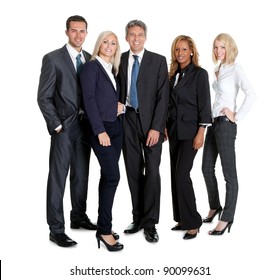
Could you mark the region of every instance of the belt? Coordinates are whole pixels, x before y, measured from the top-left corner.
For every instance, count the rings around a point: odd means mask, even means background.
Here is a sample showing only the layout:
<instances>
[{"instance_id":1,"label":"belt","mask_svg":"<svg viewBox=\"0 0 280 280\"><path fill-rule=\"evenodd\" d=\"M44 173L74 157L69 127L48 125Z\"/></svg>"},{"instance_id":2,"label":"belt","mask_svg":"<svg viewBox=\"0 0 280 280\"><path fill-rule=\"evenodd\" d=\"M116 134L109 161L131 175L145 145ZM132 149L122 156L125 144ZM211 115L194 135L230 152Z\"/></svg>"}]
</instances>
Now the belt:
<instances>
[{"instance_id":1,"label":"belt","mask_svg":"<svg viewBox=\"0 0 280 280\"><path fill-rule=\"evenodd\" d=\"M230 121L226 116L219 116L214 118L213 119L213 123L227 122L231 122Z\"/></svg>"},{"instance_id":2,"label":"belt","mask_svg":"<svg viewBox=\"0 0 280 280\"><path fill-rule=\"evenodd\" d=\"M126 106L126 110L130 111L134 111L135 113L139 113L139 108L136 108L136 109L130 106Z\"/></svg>"}]
</instances>

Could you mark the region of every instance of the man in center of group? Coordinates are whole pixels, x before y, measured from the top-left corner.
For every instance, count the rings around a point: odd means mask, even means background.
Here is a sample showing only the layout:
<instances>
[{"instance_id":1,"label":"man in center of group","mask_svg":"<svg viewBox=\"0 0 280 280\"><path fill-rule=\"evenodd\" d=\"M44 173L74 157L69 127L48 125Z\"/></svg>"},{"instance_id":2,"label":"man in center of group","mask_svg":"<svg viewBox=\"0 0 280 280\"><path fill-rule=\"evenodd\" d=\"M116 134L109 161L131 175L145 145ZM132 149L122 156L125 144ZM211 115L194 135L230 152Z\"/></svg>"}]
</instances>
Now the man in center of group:
<instances>
[{"instance_id":1,"label":"man in center of group","mask_svg":"<svg viewBox=\"0 0 280 280\"><path fill-rule=\"evenodd\" d=\"M159 222L160 198L160 191L161 187L159 169L164 138L164 130L166 121L169 94L168 71L166 57L146 50L144 46L146 40L147 30L146 24L139 20L132 20L126 26L126 40L130 46L130 50L122 54L119 75L121 90L120 102L125 104L124 132L123 153L126 170L132 201L132 207L133 221L123 232L129 234L138 232L142 228L144 228L145 239L149 242L157 242L159 238L155 225Z\"/></svg>"}]
</instances>

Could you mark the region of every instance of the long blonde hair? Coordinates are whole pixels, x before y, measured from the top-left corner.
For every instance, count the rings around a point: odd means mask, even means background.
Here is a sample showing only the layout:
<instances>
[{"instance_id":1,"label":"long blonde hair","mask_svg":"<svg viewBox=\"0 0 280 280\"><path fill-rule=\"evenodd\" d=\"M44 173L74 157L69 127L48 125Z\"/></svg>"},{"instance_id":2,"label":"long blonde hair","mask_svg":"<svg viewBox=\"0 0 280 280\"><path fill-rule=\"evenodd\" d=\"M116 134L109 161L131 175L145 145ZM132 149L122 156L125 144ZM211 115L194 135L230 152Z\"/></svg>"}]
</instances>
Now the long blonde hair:
<instances>
[{"instance_id":1,"label":"long blonde hair","mask_svg":"<svg viewBox=\"0 0 280 280\"><path fill-rule=\"evenodd\" d=\"M117 47L115 55L111 57L110 62L113 66L113 70L115 75L117 75L118 74L120 62L121 52L119 43L118 38L114 32L110 31L105 31L101 32L97 39L91 59L92 60L93 60L99 55L100 47L105 38L106 37L110 35L114 35L116 38Z\"/></svg>"},{"instance_id":2,"label":"long blonde hair","mask_svg":"<svg viewBox=\"0 0 280 280\"><path fill-rule=\"evenodd\" d=\"M171 47L171 61L169 75L169 79L171 79L175 74L179 66L179 64L176 58L176 54L175 56L176 50L176 46L179 41L187 41L188 44L193 54L191 58L192 63L197 66L199 67L199 53L198 53L196 45L194 41L191 37L184 35L178 35L174 40Z\"/></svg>"}]
</instances>

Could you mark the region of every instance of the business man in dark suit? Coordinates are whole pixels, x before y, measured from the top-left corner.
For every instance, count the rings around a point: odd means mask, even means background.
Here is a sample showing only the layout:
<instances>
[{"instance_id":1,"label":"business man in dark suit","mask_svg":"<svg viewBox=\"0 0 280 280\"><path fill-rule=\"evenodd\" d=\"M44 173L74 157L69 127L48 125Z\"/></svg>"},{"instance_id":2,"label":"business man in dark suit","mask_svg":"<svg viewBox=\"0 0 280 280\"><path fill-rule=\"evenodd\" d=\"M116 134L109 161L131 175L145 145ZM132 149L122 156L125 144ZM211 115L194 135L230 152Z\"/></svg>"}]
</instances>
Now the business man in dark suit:
<instances>
[{"instance_id":1,"label":"business man in dark suit","mask_svg":"<svg viewBox=\"0 0 280 280\"><path fill-rule=\"evenodd\" d=\"M81 49L87 34L87 22L82 16L72 16L66 20L66 34L69 40L67 44L61 48L47 54L43 58L37 98L38 104L46 122L48 130L51 136L51 142L49 162L49 171L47 187L47 220L50 231L50 240L63 247L68 247L78 244L65 234L63 203L63 199L67 175L70 168L70 188L72 209L70 214L71 224L71 228L76 229L81 227L92 231L98 227L91 223L86 214L86 205L88 185L89 163L91 150L88 140L88 124L83 121L82 98L78 74L83 63L90 59L91 55Z\"/></svg>"},{"instance_id":2,"label":"business man in dark suit","mask_svg":"<svg viewBox=\"0 0 280 280\"><path fill-rule=\"evenodd\" d=\"M140 228L144 228L145 237L148 242L157 242L159 238L155 225L159 222L160 198L160 174L159 170L162 148L162 144L164 140L164 131L167 113L169 93L168 78L168 72L166 58L158 54L147 51L144 47L146 39L147 27L142 21L136 20L131 20L126 27L126 40L130 46L130 50L122 54L119 77L121 88L121 97L120 101L126 105L126 111L124 121L124 136L123 153L126 169L128 181L132 199L133 215L133 221L124 232L127 233L136 233Z\"/></svg>"}]
</instances>

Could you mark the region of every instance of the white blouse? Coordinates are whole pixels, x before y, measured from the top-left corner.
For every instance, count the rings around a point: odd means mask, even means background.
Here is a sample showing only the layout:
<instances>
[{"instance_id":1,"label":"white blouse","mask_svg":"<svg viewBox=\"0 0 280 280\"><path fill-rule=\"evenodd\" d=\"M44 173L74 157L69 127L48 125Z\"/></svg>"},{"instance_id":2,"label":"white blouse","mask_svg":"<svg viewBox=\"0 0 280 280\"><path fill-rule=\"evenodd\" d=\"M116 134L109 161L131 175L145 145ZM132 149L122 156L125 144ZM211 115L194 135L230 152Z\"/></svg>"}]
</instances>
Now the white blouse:
<instances>
[{"instance_id":1,"label":"white blouse","mask_svg":"<svg viewBox=\"0 0 280 280\"><path fill-rule=\"evenodd\" d=\"M222 116L221 110L227 106L231 111L236 113L235 118L239 120L243 119L247 112L249 111L256 99L256 95L240 64L235 63L230 65L226 65L222 64L220 68L218 78L214 74L214 81L212 85L214 90L216 94L214 103L212 109L212 117ZM241 105L237 110L236 100L240 88L245 95L245 96ZM215 67L215 72L219 71L218 70L219 66Z\"/></svg>"},{"instance_id":2,"label":"white blouse","mask_svg":"<svg viewBox=\"0 0 280 280\"><path fill-rule=\"evenodd\" d=\"M113 65L112 64L105 61L100 57L98 56L96 56L96 58L100 63L103 67L108 75L116 91L117 87L116 89L116 83L115 78L112 72Z\"/></svg>"}]
</instances>

